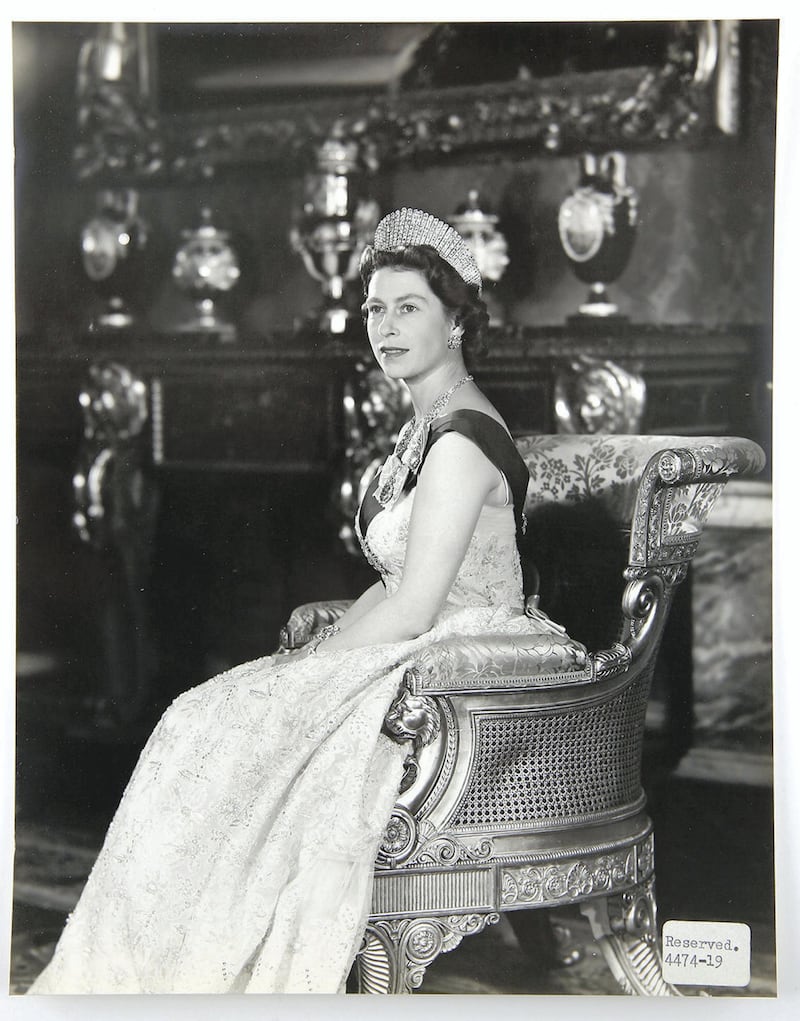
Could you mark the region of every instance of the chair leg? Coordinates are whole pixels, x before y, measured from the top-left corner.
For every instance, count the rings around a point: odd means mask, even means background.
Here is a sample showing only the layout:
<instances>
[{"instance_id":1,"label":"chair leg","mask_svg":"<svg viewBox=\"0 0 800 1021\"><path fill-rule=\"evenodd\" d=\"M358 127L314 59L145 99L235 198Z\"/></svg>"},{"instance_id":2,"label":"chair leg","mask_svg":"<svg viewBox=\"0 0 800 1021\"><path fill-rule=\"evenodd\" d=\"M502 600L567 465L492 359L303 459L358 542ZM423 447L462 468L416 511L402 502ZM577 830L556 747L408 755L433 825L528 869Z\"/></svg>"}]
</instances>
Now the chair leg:
<instances>
[{"instance_id":1,"label":"chair leg","mask_svg":"<svg viewBox=\"0 0 800 1021\"><path fill-rule=\"evenodd\" d=\"M680 992L663 978L661 955L657 943L656 910L653 877L622 895L595 898L580 904L581 911L589 920L594 938L598 944L610 969L623 990L630 995L655 996L682 996Z\"/></svg>"},{"instance_id":2,"label":"chair leg","mask_svg":"<svg viewBox=\"0 0 800 1021\"><path fill-rule=\"evenodd\" d=\"M358 991L362 993L410 993L421 985L426 968L442 953L450 951L459 945L465 935L475 934L499 920L499 913L391 920L376 920L369 923L355 961Z\"/></svg>"}]
</instances>

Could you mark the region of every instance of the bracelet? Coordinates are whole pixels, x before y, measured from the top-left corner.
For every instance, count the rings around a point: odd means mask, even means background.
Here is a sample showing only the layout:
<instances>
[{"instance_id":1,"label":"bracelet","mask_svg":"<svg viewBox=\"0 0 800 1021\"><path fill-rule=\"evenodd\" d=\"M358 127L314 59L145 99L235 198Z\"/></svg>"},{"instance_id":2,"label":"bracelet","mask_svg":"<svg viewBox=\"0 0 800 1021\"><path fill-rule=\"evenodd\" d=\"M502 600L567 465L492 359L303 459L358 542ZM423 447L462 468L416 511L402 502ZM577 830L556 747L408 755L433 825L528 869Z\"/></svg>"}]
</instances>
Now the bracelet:
<instances>
[{"instance_id":1,"label":"bracelet","mask_svg":"<svg viewBox=\"0 0 800 1021\"><path fill-rule=\"evenodd\" d=\"M315 654L319 645L334 635L340 633L340 627L336 623L331 623L322 628L309 640L308 645L309 654Z\"/></svg>"}]
</instances>

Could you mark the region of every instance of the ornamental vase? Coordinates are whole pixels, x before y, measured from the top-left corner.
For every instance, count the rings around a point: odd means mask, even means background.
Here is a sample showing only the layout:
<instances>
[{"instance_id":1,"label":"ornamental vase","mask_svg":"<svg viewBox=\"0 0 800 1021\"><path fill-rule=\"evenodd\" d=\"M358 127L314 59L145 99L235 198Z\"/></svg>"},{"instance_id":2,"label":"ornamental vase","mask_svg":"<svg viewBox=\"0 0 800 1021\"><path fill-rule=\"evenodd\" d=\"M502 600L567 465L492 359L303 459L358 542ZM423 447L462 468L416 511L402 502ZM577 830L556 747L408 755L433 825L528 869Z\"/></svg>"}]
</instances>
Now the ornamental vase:
<instances>
[{"instance_id":1,"label":"ornamental vase","mask_svg":"<svg viewBox=\"0 0 800 1021\"><path fill-rule=\"evenodd\" d=\"M210 210L203 208L200 227L182 232L184 241L176 253L171 274L177 286L192 298L195 306L195 314L177 328L182 332L193 332L213 335L223 342L233 341L236 336L236 328L219 314L218 300L237 284L240 276L240 269L236 253L229 243L229 234L213 225Z\"/></svg>"},{"instance_id":2,"label":"ornamental vase","mask_svg":"<svg viewBox=\"0 0 800 1021\"><path fill-rule=\"evenodd\" d=\"M561 244L573 271L579 280L590 285L588 298L579 308L580 316L599 317L619 316L618 306L607 295L607 286L619 277L627 265L634 243L638 219L638 196L626 180L626 161L623 153L611 152L599 157L587 153L581 158L579 183L561 204L558 215L558 227Z\"/></svg>"},{"instance_id":3,"label":"ornamental vase","mask_svg":"<svg viewBox=\"0 0 800 1021\"><path fill-rule=\"evenodd\" d=\"M365 246L371 242L380 216L379 207L374 200L359 194L363 181L363 159L359 144L335 131L316 151L316 168L304 179L304 202L290 231L290 242L294 251L300 256L309 275L320 283L323 299L321 307L312 314L312 322L326 334L342 334L360 319L359 259Z\"/></svg>"},{"instance_id":4,"label":"ornamental vase","mask_svg":"<svg viewBox=\"0 0 800 1021\"><path fill-rule=\"evenodd\" d=\"M138 211L138 193L131 189L105 189L97 194L95 214L84 224L81 233L81 255L83 268L92 285L98 300L89 322L89 331L115 331L131 327L135 321L132 296L139 287L142 269L140 255L147 242L147 228Z\"/></svg>"},{"instance_id":5,"label":"ornamental vase","mask_svg":"<svg viewBox=\"0 0 800 1021\"><path fill-rule=\"evenodd\" d=\"M483 283L483 297L490 319L490 326L497 327L504 325L504 313L495 291L495 286L502 278L509 264L508 245L505 237L498 227L499 218L481 199L477 189L471 189L468 193L467 201L459 205L454 214L450 216L449 221L471 250L475 258Z\"/></svg>"}]
</instances>

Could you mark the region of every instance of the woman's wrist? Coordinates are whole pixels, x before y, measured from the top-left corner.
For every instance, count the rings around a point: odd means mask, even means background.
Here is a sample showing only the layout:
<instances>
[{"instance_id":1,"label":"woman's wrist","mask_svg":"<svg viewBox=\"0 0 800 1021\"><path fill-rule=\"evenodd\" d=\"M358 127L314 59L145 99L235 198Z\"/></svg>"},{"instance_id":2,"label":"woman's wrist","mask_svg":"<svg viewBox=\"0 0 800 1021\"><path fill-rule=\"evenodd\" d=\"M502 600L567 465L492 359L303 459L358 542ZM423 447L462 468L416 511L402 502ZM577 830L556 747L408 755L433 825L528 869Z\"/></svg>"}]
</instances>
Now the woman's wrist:
<instances>
[{"instance_id":1,"label":"woman's wrist","mask_svg":"<svg viewBox=\"0 0 800 1021\"><path fill-rule=\"evenodd\" d=\"M318 646L334 635L340 633L341 629L337 623L332 623L323 627L313 635L307 644L308 654L315 654L317 650Z\"/></svg>"}]
</instances>

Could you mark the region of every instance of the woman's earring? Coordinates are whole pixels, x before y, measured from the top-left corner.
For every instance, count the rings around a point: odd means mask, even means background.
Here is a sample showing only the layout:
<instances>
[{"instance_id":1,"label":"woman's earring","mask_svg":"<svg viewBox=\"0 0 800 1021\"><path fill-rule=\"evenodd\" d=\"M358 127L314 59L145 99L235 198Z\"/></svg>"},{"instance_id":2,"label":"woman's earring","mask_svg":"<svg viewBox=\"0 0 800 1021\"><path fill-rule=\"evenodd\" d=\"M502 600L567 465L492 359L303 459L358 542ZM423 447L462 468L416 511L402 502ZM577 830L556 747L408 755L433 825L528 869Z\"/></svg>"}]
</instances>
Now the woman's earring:
<instances>
[{"instance_id":1,"label":"woman's earring","mask_svg":"<svg viewBox=\"0 0 800 1021\"><path fill-rule=\"evenodd\" d=\"M448 348L452 350L458 349L462 345L463 335L463 327L456 327L452 330L447 342Z\"/></svg>"}]
</instances>

